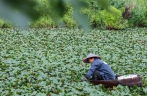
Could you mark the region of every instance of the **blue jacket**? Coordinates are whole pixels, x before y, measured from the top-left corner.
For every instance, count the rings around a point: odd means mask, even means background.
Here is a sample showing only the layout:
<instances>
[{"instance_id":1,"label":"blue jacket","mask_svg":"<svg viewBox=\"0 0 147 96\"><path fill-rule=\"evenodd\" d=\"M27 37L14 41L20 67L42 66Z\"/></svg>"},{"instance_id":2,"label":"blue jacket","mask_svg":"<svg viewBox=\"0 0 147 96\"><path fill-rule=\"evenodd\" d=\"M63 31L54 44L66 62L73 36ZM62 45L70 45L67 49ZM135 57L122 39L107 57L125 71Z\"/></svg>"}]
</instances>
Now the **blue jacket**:
<instances>
[{"instance_id":1,"label":"blue jacket","mask_svg":"<svg viewBox=\"0 0 147 96\"><path fill-rule=\"evenodd\" d=\"M102 76L104 80L115 80L115 75L113 71L109 65L103 61L99 59L96 59L92 62L91 67L85 77L88 79L91 77L89 76L92 76L95 70L98 70L99 71L101 76Z\"/></svg>"}]
</instances>

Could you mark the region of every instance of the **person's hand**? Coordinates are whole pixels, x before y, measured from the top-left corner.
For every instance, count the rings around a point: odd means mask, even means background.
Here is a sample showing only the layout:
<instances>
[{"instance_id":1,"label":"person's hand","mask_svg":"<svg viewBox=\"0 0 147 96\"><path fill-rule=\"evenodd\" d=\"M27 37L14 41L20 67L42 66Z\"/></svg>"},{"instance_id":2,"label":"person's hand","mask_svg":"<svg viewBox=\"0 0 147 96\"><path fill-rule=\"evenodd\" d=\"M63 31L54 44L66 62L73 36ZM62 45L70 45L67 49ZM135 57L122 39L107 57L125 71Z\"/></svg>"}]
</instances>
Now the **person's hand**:
<instances>
[{"instance_id":1,"label":"person's hand","mask_svg":"<svg viewBox=\"0 0 147 96\"><path fill-rule=\"evenodd\" d=\"M83 81L87 81L87 78L85 77L81 80Z\"/></svg>"}]
</instances>

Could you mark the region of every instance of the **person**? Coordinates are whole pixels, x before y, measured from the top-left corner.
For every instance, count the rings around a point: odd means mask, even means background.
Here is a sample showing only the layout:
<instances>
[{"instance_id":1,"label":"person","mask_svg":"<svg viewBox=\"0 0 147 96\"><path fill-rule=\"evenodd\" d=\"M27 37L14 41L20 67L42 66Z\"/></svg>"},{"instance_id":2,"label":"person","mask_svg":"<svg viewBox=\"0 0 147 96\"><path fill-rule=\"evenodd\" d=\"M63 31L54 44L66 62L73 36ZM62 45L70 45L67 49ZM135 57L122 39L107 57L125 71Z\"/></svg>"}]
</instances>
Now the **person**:
<instances>
[{"instance_id":1,"label":"person","mask_svg":"<svg viewBox=\"0 0 147 96\"><path fill-rule=\"evenodd\" d=\"M108 64L102 60L100 59L102 58L96 55L91 53L82 61L85 63L91 63L91 66L89 70L85 76L82 80L82 81L91 80L115 80L115 76L114 72Z\"/></svg>"}]
</instances>

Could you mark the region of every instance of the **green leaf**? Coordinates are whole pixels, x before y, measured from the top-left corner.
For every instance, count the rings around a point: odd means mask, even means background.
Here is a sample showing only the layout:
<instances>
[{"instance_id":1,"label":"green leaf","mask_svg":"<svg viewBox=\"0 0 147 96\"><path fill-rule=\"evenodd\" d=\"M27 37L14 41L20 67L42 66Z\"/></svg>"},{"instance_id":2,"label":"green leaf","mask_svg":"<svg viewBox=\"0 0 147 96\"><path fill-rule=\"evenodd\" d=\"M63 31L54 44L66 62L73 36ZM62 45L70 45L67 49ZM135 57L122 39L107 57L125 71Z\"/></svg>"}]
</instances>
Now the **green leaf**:
<instances>
[{"instance_id":1,"label":"green leaf","mask_svg":"<svg viewBox=\"0 0 147 96\"><path fill-rule=\"evenodd\" d=\"M35 91L30 95L36 95L37 93L37 91Z\"/></svg>"},{"instance_id":2,"label":"green leaf","mask_svg":"<svg viewBox=\"0 0 147 96\"><path fill-rule=\"evenodd\" d=\"M108 0L97 0L99 4L100 5L107 10L109 10L110 4L109 6Z\"/></svg>"},{"instance_id":3,"label":"green leaf","mask_svg":"<svg viewBox=\"0 0 147 96\"><path fill-rule=\"evenodd\" d=\"M143 88L143 91L146 95L147 93L147 88Z\"/></svg>"},{"instance_id":4,"label":"green leaf","mask_svg":"<svg viewBox=\"0 0 147 96\"><path fill-rule=\"evenodd\" d=\"M74 11L74 15L73 13L74 17L81 27L82 27L87 31L91 30L90 29L90 26L88 18L88 16L83 14L80 12L81 8L88 6L84 3L78 0L64 0L67 2L71 3L72 7L73 5Z\"/></svg>"},{"instance_id":5,"label":"green leaf","mask_svg":"<svg viewBox=\"0 0 147 96\"><path fill-rule=\"evenodd\" d=\"M49 0L50 5L51 5L54 10L51 11L54 11L55 15L60 17L64 17L63 16L65 13L66 8L65 10L65 5L63 1L64 0Z\"/></svg>"},{"instance_id":6,"label":"green leaf","mask_svg":"<svg viewBox=\"0 0 147 96\"><path fill-rule=\"evenodd\" d=\"M21 12L17 12L13 10L6 4L2 1L0 1L0 17L6 20L10 21L17 26L20 26L26 28L28 23L30 20L30 18L25 14Z\"/></svg>"},{"instance_id":7,"label":"green leaf","mask_svg":"<svg viewBox=\"0 0 147 96\"><path fill-rule=\"evenodd\" d=\"M146 63L147 61L147 59L143 59L142 62Z\"/></svg>"},{"instance_id":8,"label":"green leaf","mask_svg":"<svg viewBox=\"0 0 147 96\"><path fill-rule=\"evenodd\" d=\"M83 28L87 31L91 30L90 29L90 27L87 15L85 15L79 12L79 10L75 10L74 12L74 16L79 25L83 26L81 27Z\"/></svg>"},{"instance_id":9,"label":"green leaf","mask_svg":"<svg viewBox=\"0 0 147 96\"><path fill-rule=\"evenodd\" d=\"M35 10L35 6L36 7L38 3L34 0L25 0L22 2L19 0L12 0L14 1L10 0L2 0L7 3L4 3L8 5L13 9L15 10L19 10L18 11L23 13L29 17L31 18L29 19L36 20L40 17L40 13Z\"/></svg>"}]
</instances>

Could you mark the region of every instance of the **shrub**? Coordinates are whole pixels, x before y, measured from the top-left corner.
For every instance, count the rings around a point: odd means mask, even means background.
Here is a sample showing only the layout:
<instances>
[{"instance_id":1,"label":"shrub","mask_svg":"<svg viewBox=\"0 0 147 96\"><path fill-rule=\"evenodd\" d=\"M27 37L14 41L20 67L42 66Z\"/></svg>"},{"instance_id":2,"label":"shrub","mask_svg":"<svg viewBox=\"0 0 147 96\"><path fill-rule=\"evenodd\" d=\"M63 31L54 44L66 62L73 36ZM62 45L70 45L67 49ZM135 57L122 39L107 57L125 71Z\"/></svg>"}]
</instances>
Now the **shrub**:
<instances>
[{"instance_id":1,"label":"shrub","mask_svg":"<svg viewBox=\"0 0 147 96\"><path fill-rule=\"evenodd\" d=\"M92 0L88 1L87 2L89 6L89 7L83 9L82 12L83 13L88 15L91 27L94 28L98 28L96 27L102 28L104 26L102 20L101 13L102 7L100 6L98 6L98 2L96 1L90 1Z\"/></svg>"},{"instance_id":2,"label":"shrub","mask_svg":"<svg viewBox=\"0 0 147 96\"><path fill-rule=\"evenodd\" d=\"M38 28L49 27L54 27L55 26L55 22L48 16L43 16L45 17L42 17L38 20L34 22L33 21L30 25L30 27Z\"/></svg>"},{"instance_id":3,"label":"shrub","mask_svg":"<svg viewBox=\"0 0 147 96\"><path fill-rule=\"evenodd\" d=\"M74 28L74 27L78 27L78 25L74 19L73 18L73 8L69 5L66 6L67 11L65 15L63 17L63 19L62 19L65 25L65 27Z\"/></svg>"},{"instance_id":4,"label":"shrub","mask_svg":"<svg viewBox=\"0 0 147 96\"><path fill-rule=\"evenodd\" d=\"M124 3L129 0L109 0L110 5L115 6L115 8L119 8L124 7Z\"/></svg>"},{"instance_id":5,"label":"shrub","mask_svg":"<svg viewBox=\"0 0 147 96\"><path fill-rule=\"evenodd\" d=\"M129 20L129 24L132 26L143 26L147 25L147 15L146 17L147 13L147 8L146 10L147 6L147 1L143 0L137 0L136 4L133 10L132 11L132 16Z\"/></svg>"},{"instance_id":6,"label":"shrub","mask_svg":"<svg viewBox=\"0 0 147 96\"><path fill-rule=\"evenodd\" d=\"M124 22L122 16L122 12L114 7L111 6L110 8L112 12L107 12L109 11L104 10L101 12L103 19L103 21L107 29L123 29L128 26L126 26L127 24L127 22Z\"/></svg>"},{"instance_id":7,"label":"shrub","mask_svg":"<svg viewBox=\"0 0 147 96\"><path fill-rule=\"evenodd\" d=\"M85 9L83 9L82 12L88 15L91 27L95 28L98 27L102 27L103 25L102 19L101 15L100 10L96 9L95 10L87 8Z\"/></svg>"},{"instance_id":8,"label":"shrub","mask_svg":"<svg viewBox=\"0 0 147 96\"><path fill-rule=\"evenodd\" d=\"M65 27L72 28L74 28L78 26L76 22L72 17L67 14L65 14L63 18L63 21L65 25Z\"/></svg>"},{"instance_id":9,"label":"shrub","mask_svg":"<svg viewBox=\"0 0 147 96\"><path fill-rule=\"evenodd\" d=\"M100 12L96 12L95 14L90 14L90 22L91 26L95 28L96 27L102 27L103 25L102 17L101 16Z\"/></svg>"},{"instance_id":10,"label":"shrub","mask_svg":"<svg viewBox=\"0 0 147 96\"><path fill-rule=\"evenodd\" d=\"M0 19L0 28L12 28L13 26L10 22Z\"/></svg>"},{"instance_id":11,"label":"shrub","mask_svg":"<svg viewBox=\"0 0 147 96\"><path fill-rule=\"evenodd\" d=\"M2 27L4 23L4 21L0 19L0 27Z\"/></svg>"},{"instance_id":12,"label":"shrub","mask_svg":"<svg viewBox=\"0 0 147 96\"><path fill-rule=\"evenodd\" d=\"M143 20L142 25L142 26L147 27L147 8L146 6L145 18L145 20Z\"/></svg>"}]
</instances>

